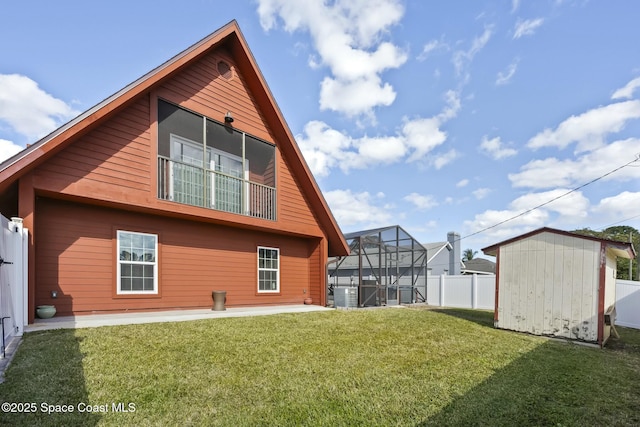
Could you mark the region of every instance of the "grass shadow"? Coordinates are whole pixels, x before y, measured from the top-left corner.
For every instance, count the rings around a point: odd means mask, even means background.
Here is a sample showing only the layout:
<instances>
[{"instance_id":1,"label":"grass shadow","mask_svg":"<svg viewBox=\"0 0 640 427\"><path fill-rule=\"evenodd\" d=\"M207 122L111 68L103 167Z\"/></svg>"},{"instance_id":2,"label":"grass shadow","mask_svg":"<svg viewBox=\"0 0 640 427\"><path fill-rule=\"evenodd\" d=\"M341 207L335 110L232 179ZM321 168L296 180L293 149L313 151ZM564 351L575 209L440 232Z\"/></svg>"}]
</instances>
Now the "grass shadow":
<instances>
[{"instance_id":1,"label":"grass shadow","mask_svg":"<svg viewBox=\"0 0 640 427\"><path fill-rule=\"evenodd\" d=\"M5 374L5 382L0 385L0 403L4 404L0 413L0 425L23 426L94 426L98 424L101 417L99 413L87 412L85 405L91 404L85 383L81 345L82 338L76 336L74 330L56 330L54 331L36 332L25 334L19 349ZM14 404L6 410L6 403Z\"/></svg>"},{"instance_id":2,"label":"grass shadow","mask_svg":"<svg viewBox=\"0 0 640 427\"><path fill-rule=\"evenodd\" d=\"M623 351L629 353L634 353L640 356L640 330L636 329L617 326L616 329L621 337L617 338L612 335L606 343L606 348L613 351Z\"/></svg>"},{"instance_id":3,"label":"grass shadow","mask_svg":"<svg viewBox=\"0 0 640 427\"><path fill-rule=\"evenodd\" d=\"M473 322L481 326L488 327L493 329L494 327L493 311L456 308L433 308L432 311L444 314L461 319Z\"/></svg>"},{"instance_id":4,"label":"grass shadow","mask_svg":"<svg viewBox=\"0 0 640 427\"><path fill-rule=\"evenodd\" d=\"M640 352L636 351L635 343L640 341L640 331L631 332L622 330L621 341L627 332L633 343L631 352L619 347L614 350L589 349L570 343L547 341L496 372L483 382L466 393L455 398L435 415L417 424L421 426L514 426L572 425L579 426L604 425L640 425L640 367ZM613 377L621 388L630 392L617 395L609 392ZM619 372L621 365L625 372Z\"/></svg>"}]
</instances>

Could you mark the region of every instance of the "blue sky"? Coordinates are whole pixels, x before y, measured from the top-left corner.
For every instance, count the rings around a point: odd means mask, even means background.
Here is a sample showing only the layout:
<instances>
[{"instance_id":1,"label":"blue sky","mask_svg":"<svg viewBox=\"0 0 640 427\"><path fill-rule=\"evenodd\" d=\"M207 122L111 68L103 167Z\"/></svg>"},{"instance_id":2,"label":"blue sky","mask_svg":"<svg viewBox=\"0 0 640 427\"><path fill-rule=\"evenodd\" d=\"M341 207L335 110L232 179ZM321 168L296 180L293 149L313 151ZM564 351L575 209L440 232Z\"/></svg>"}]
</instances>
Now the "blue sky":
<instances>
[{"instance_id":1,"label":"blue sky","mask_svg":"<svg viewBox=\"0 0 640 427\"><path fill-rule=\"evenodd\" d=\"M223 25L236 19L343 232L398 224L422 242L444 241L449 230L463 235L462 247L475 250L544 225L569 230L585 227L600 229L610 225L629 225L640 229L640 161L633 162L640 154L640 25L640 3L630 0L611 2L590 0L482 1L362 0L340 1L265 0L240 2L198 0L168 1L51 2L28 0L3 4L0 43L0 157L5 158L86 110ZM565 196L568 191L605 176Z\"/></svg>"}]
</instances>

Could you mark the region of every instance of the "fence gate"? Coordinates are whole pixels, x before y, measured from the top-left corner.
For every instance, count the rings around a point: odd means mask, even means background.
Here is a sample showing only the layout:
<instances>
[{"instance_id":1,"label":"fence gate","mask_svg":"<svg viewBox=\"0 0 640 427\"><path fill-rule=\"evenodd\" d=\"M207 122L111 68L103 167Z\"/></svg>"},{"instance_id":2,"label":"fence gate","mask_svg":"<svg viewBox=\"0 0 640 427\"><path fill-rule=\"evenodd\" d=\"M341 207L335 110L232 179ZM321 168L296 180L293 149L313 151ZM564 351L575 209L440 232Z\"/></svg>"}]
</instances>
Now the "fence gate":
<instances>
[{"instance_id":1,"label":"fence gate","mask_svg":"<svg viewBox=\"0 0 640 427\"><path fill-rule=\"evenodd\" d=\"M8 219L0 215L0 316L1 322L0 337L1 341L0 358L4 357L7 344L12 337L22 335L24 326L27 322L25 306L27 289L27 230L22 227L22 220L18 218Z\"/></svg>"}]
</instances>

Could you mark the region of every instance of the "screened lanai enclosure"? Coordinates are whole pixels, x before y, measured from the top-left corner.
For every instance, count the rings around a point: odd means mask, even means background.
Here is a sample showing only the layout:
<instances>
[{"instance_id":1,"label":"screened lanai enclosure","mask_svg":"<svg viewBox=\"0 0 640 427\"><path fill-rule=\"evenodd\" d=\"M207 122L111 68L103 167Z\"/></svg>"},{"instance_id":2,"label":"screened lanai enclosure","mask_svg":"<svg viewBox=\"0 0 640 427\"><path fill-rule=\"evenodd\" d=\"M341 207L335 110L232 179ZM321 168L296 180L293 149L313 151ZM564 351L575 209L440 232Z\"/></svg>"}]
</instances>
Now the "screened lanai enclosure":
<instances>
[{"instance_id":1,"label":"screened lanai enclosure","mask_svg":"<svg viewBox=\"0 0 640 427\"><path fill-rule=\"evenodd\" d=\"M328 304L337 307L361 307L406 304L426 301L427 261L427 250L416 240L398 225L388 227L345 234L345 238L350 248L350 254L345 257L328 259Z\"/></svg>"}]
</instances>

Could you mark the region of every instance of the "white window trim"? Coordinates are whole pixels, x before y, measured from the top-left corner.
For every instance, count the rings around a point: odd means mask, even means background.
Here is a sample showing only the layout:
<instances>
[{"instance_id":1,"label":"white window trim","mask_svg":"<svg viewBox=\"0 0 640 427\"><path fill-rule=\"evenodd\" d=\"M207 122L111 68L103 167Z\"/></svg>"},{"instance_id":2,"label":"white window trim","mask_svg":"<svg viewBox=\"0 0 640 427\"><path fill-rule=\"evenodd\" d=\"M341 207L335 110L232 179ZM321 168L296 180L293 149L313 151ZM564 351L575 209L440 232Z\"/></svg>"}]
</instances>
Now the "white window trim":
<instances>
[{"instance_id":1,"label":"white window trim","mask_svg":"<svg viewBox=\"0 0 640 427\"><path fill-rule=\"evenodd\" d=\"M257 279L257 287L258 293L280 293L280 269L281 261L280 252L279 248L268 247L264 246L258 246L257 251L257 272L258 270ZM276 269L270 268L260 268L260 249L272 250L277 252L278 259L278 264ZM260 290L260 271L276 271L276 290Z\"/></svg>"},{"instance_id":2,"label":"white window trim","mask_svg":"<svg viewBox=\"0 0 640 427\"><path fill-rule=\"evenodd\" d=\"M116 241L117 249L116 253L117 271L116 283L117 295L158 295L158 235L156 234L137 232L126 230L117 230L116 237ZM154 249L155 255L155 262L135 261L126 261L120 260L120 237L121 233L135 234L154 237L155 241L155 245ZM128 264L149 265L154 265L154 290L132 290L130 291L121 289L121 266L123 262Z\"/></svg>"}]
</instances>

